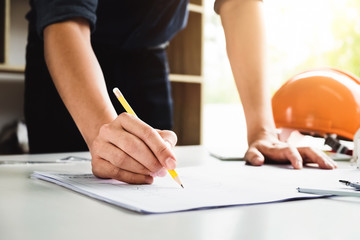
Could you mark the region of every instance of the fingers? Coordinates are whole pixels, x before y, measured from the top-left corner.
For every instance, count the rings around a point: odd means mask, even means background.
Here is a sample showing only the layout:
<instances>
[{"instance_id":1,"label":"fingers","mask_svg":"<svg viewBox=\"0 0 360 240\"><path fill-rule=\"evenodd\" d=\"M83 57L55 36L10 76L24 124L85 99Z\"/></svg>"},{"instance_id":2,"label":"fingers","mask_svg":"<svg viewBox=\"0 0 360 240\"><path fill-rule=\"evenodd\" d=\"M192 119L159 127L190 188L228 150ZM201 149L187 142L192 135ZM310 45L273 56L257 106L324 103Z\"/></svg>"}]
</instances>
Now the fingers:
<instances>
[{"instance_id":1,"label":"fingers","mask_svg":"<svg viewBox=\"0 0 360 240\"><path fill-rule=\"evenodd\" d=\"M317 163L321 169L333 169L337 168L337 166L336 162L329 157L322 151L308 147L302 147L297 149L299 150L299 151L302 156L303 156L304 160L304 161L309 162Z\"/></svg>"},{"instance_id":2,"label":"fingers","mask_svg":"<svg viewBox=\"0 0 360 240\"><path fill-rule=\"evenodd\" d=\"M127 131L138 138L140 140L142 140L152 153L154 155L153 159L157 159L160 163L164 167L169 170L173 170L176 166L176 161L175 157L173 153L164 140L157 131L136 117L125 113L118 116L118 118L121 123L122 127ZM175 140L173 137L168 137L171 135L167 135L171 144L173 144ZM130 146L126 146L130 148L130 155L136 154L135 149L131 149ZM151 163L156 164L152 159Z\"/></svg>"},{"instance_id":3,"label":"fingers","mask_svg":"<svg viewBox=\"0 0 360 240\"><path fill-rule=\"evenodd\" d=\"M94 148L93 155L94 155L98 158L105 159L111 163L114 167L122 168L123 169L132 172L146 175L150 175L151 171L143 165L125 153L126 152L120 150L112 144L108 142L96 140L97 142L93 144Z\"/></svg>"},{"instance_id":4,"label":"fingers","mask_svg":"<svg viewBox=\"0 0 360 240\"><path fill-rule=\"evenodd\" d=\"M292 147L287 148L281 147L271 147L264 145L258 145L255 147L251 147L248 151L245 156L246 161L251 164L257 166L259 166L263 164L265 160L265 157L273 161L281 163L290 162L295 169L301 169L302 167L302 160L301 156L296 149L290 148Z\"/></svg>"},{"instance_id":5,"label":"fingers","mask_svg":"<svg viewBox=\"0 0 360 240\"><path fill-rule=\"evenodd\" d=\"M147 168L151 172L157 172L162 166L151 151L142 140L130 133L126 131L124 131L119 127L117 125L113 126L110 125L102 127L100 134L107 135L107 140L119 150L114 150L117 152L124 152L122 153L116 153L117 155L122 156L127 155Z\"/></svg>"},{"instance_id":6,"label":"fingers","mask_svg":"<svg viewBox=\"0 0 360 240\"><path fill-rule=\"evenodd\" d=\"M303 160L300 154L296 148L291 146L289 146L286 148L281 150L285 153L284 154L285 158L289 160L292 165L295 169L302 169L303 167Z\"/></svg>"},{"instance_id":7,"label":"fingers","mask_svg":"<svg viewBox=\"0 0 360 240\"><path fill-rule=\"evenodd\" d=\"M257 155L262 154L264 160L265 158L281 163L290 162L295 169L300 169L303 167L302 162L303 162L302 158L300 154L295 147L293 147L285 143L278 141L272 142L274 141L264 140L260 140L253 143L248 150L253 149L250 151L255 153L258 152ZM249 160L249 163L256 162L260 160L261 160L261 158L259 159Z\"/></svg>"},{"instance_id":8,"label":"fingers","mask_svg":"<svg viewBox=\"0 0 360 240\"><path fill-rule=\"evenodd\" d=\"M164 166L168 169L174 169L176 165L175 157L172 150L178 140L174 132L163 130L156 130L151 127L136 117L123 112L114 121L101 127L98 135L92 143L90 150L92 157L92 162L93 172L96 176L104 178L112 178L129 183L152 183L154 176L165 176L167 173Z\"/></svg>"},{"instance_id":9,"label":"fingers","mask_svg":"<svg viewBox=\"0 0 360 240\"><path fill-rule=\"evenodd\" d=\"M337 168L337 164L321 150L314 149L310 147L304 147L296 148L289 144L272 139L265 139L267 138L258 140L251 144L245 156L246 161L253 165L261 165L264 163L264 159L267 159L282 163L290 162L295 169L300 169L303 167L303 163L314 163L318 164L320 168L325 169L332 169Z\"/></svg>"},{"instance_id":10,"label":"fingers","mask_svg":"<svg viewBox=\"0 0 360 240\"><path fill-rule=\"evenodd\" d=\"M95 160L93 158L92 163L92 170L94 175L101 178L110 178L129 183L134 184L151 184L153 181L153 177L148 175L139 174L127 171L123 169L116 167L109 162L105 160L99 158Z\"/></svg>"}]
</instances>

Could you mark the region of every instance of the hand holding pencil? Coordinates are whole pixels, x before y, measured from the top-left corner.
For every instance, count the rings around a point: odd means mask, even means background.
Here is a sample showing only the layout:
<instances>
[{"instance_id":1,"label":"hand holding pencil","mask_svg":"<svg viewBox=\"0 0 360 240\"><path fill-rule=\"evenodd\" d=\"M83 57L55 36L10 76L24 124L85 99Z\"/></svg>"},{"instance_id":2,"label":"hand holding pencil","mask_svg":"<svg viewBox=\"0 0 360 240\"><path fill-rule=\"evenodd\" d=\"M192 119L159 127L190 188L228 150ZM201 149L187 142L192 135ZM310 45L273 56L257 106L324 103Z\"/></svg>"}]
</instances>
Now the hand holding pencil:
<instances>
[{"instance_id":1,"label":"hand holding pencil","mask_svg":"<svg viewBox=\"0 0 360 240\"><path fill-rule=\"evenodd\" d=\"M115 95L126 111L127 112L132 115L136 116L135 112L133 110L127 102L126 100L118 88L114 88L113 91ZM184 188L181 182L179 177L176 172L171 165L170 169L168 165L168 171L169 173L176 182L183 188Z\"/></svg>"},{"instance_id":2,"label":"hand holding pencil","mask_svg":"<svg viewBox=\"0 0 360 240\"><path fill-rule=\"evenodd\" d=\"M176 166L176 159L172 149L177 142L177 138L174 132L166 130L156 130L144 122L134 115L127 113L122 113L111 122L102 126L99 131L98 135L92 143L90 149L92 156L92 168L94 175L103 178L113 178L125 182L135 184L151 184L155 176L165 176L168 169L173 173L177 173L174 170ZM173 179L177 179L179 184L181 184L177 175Z\"/></svg>"}]
</instances>

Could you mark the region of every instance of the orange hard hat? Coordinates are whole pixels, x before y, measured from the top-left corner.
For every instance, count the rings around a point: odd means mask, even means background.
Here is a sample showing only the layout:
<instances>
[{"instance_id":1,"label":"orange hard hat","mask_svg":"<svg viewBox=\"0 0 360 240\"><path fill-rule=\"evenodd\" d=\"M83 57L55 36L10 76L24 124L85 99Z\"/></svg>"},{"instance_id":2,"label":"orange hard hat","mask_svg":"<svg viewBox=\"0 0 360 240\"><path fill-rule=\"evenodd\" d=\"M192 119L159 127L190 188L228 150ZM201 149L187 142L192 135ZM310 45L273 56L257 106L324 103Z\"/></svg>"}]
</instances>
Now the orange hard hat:
<instances>
[{"instance_id":1,"label":"orange hard hat","mask_svg":"<svg viewBox=\"0 0 360 240\"><path fill-rule=\"evenodd\" d=\"M360 79L354 75L336 69L328 68L310 70L296 75L287 81L275 94L272 99L272 103L274 119L277 128L289 128L298 130L310 134L324 136L327 134L335 134L342 138L353 140L355 133L360 127Z\"/></svg>"}]
</instances>

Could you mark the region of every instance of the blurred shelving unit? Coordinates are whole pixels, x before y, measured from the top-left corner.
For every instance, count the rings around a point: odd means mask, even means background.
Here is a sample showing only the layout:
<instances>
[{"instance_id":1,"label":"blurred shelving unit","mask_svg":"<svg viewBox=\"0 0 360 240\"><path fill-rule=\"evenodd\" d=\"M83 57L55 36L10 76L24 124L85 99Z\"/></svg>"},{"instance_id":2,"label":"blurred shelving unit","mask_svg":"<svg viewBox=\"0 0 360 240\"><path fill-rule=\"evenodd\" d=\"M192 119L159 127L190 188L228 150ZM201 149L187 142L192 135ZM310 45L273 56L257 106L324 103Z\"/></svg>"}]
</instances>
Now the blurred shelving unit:
<instances>
[{"instance_id":1,"label":"blurred shelving unit","mask_svg":"<svg viewBox=\"0 0 360 240\"><path fill-rule=\"evenodd\" d=\"M26 13L29 9L29 1L25 0L0 0L0 72L12 72L23 73L25 64L25 50L27 35L27 22L25 18Z\"/></svg>"},{"instance_id":2,"label":"blurred shelving unit","mask_svg":"<svg viewBox=\"0 0 360 240\"><path fill-rule=\"evenodd\" d=\"M170 69L170 79L172 82L172 92L174 104L174 130L178 137L178 145L194 145L201 144L202 101L203 81L203 33L204 11L203 0L190 0L189 8L189 17L187 27L182 31L171 41L168 49L168 53Z\"/></svg>"}]
</instances>

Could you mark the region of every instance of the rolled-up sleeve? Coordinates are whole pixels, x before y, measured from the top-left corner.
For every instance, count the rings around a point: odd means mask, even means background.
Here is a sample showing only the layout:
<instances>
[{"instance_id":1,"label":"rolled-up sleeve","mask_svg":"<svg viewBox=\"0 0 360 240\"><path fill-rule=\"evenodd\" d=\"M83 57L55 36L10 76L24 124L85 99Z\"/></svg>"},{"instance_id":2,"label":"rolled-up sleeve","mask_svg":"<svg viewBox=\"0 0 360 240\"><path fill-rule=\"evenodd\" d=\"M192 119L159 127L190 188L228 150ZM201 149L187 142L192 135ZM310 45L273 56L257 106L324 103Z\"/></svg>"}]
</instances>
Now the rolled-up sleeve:
<instances>
[{"instance_id":1,"label":"rolled-up sleeve","mask_svg":"<svg viewBox=\"0 0 360 240\"><path fill-rule=\"evenodd\" d=\"M94 31L96 22L96 11L98 3L98 0L34 0L33 7L36 13L36 30L39 36L42 38L44 28L49 25L55 23L60 22L76 17L82 17L88 20L90 25L91 30Z\"/></svg>"}]
</instances>

